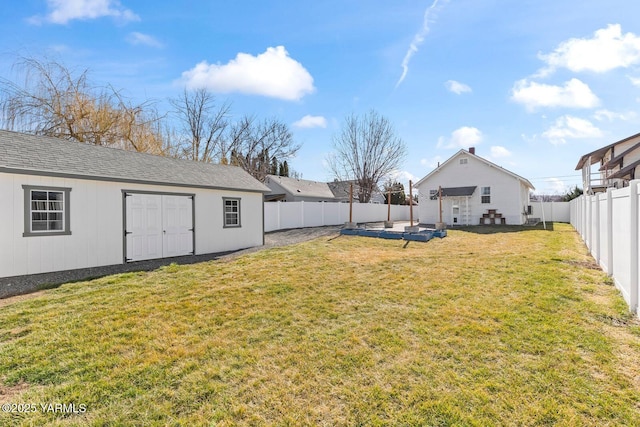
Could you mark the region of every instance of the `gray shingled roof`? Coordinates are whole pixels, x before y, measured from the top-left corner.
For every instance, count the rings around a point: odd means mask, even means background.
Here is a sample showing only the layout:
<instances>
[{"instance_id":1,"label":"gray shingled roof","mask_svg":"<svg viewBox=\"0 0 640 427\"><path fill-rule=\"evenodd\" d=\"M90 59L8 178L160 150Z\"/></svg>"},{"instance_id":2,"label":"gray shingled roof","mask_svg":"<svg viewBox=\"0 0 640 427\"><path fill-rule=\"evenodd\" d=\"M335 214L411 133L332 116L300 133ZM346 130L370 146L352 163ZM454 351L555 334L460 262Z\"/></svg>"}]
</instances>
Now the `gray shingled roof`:
<instances>
[{"instance_id":1,"label":"gray shingled roof","mask_svg":"<svg viewBox=\"0 0 640 427\"><path fill-rule=\"evenodd\" d=\"M328 199L334 199L334 195L327 184L328 183L279 176L273 175L268 175L267 178L273 182L279 184L282 188L293 196L302 197L310 197Z\"/></svg>"},{"instance_id":2,"label":"gray shingled roof","mask_svg":"<svg viewBox=\"0 0 640 427\"><path fill-rule=\"evenodd\" d=\"M190 161L73 142L51 137L39 136L0 130L0 172L21 173L30 173L40 175L72 177L82 179L157 184L174 186L242 190L257 192L269 192L268 188L239 167Z\"/></svg>"},{"instance_id":3,"label":"gray shingled roof","mask_svg":"<svg viewBox=\"0 0 640 427\"><path fill-rule=\"evenodd\" d=\"M353 184L353 200L357 202L358 200L358 195L360 188L356 180L349 180L345 181L336 181L328 182L329 187L337 199L343 201L349 201L350 188L350 184ZM376 185L371 196L371 201L379 203L385 203L386 199L385 197Z\"/></svg>"},{"instance_id":4,"label":"gray shingled roof","mask_svg":"<svg viewBox=\"0 0 640 427\"><path fill-rule=\"evenodd\" d=\"M455 187L441 188L442 192L442 197L456 197L471 196L474 192L477 186L468 186L466 187ZM435 200L439 197L437 193L431 196L431 200Z\"/></svg>"}]
</instances>

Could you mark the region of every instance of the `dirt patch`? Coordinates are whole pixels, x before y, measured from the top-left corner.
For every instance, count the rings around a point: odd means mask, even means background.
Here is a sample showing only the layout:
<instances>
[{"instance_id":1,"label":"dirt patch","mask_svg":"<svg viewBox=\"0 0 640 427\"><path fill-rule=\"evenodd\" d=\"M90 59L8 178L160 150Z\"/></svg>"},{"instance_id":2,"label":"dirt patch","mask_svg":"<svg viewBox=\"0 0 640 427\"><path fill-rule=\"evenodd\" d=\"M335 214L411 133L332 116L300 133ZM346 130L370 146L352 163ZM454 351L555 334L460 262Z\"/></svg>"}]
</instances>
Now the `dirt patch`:
<instances>
[{"instance_id":1,"label":"dirt patch","mask_svg":"<svg viewBox=\"0 0 640 427\"><path fill-rule=\"evenodd\" d=\"M14 396L21 394L24 391L28 389L30 385L22 381L17 384L12 386L6 386L0 383L0 403L14 403L12 400Z\"/></svg>"},{"instance_id":2,"label":"dirt patch","mask_svg":"<svg viewBox=\"0 0 640 427\"><path fill-rule=\"evenodd\" d=\"M581 267L594 270L601 270L601 267L596 263L592 261L587 260L583 261L571 260L564 260L563 262L570 265Z\"/></svg>"}]
</instances>

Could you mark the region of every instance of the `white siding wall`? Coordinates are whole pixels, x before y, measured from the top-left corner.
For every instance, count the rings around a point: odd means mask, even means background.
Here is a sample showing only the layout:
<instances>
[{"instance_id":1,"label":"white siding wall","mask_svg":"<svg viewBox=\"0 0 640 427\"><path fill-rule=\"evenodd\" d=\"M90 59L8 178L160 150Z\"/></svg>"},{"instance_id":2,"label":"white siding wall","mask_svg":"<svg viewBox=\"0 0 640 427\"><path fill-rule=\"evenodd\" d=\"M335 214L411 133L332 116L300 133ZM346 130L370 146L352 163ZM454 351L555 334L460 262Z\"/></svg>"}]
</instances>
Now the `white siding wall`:
<instances>
[{"instance_id":1,"label":"white siding wall","mask_svg":"<svg viewBox=\"0 0 640 427\"><path fill-rule=\"evenodd\" d=\"M110 183L70 179L8 174L0 174L0 192L10 197L9 202L0 209L1 236L0 277L39 273L122 263L122 222L121 193L113 191ZM71 222L71 235L57 236L41 236L23 237L24 227L24 191L21 185L32 185L50 187L71 187L69 211Z\"/></svg>"},{"instance_id":2,"label":"white siding wall","mask_svg":"<svg viewBox=\"0 0 640 427\"><path fill-rule=\"evenodd\" d=\"M0 173L0 198L2 205L0 212L0 277L4 277L118 264L123 263L123 212L122 189L130 190L195 194L196 254L219 252L263 245L262 218L263 207L262 194L122 183L96 181ZM70 223L71 235L23 237L24 227L24 194L23 185L70 188ZM241 201L241 228L223 228L223 197L239 197Z\"/></svg>"},{"instance_id":3,"label":"white siding wall","mask_svg":"<svg viewBox=\"0 0 640 427\"><path fill-rule=\"evenodd\" d=\"M430 200L429 195L430 190L437 190L438 186L447 187L455 187L478 186L469 200L471 225L479 224L479 220L488 209L496 209L506 220L507 224L523 224L523 208L528 200L528 189L516 178L506 173L501 168L490 166L472 156L465 156L461 155L454 158L448 163L440 167L427 181L423 182L417 187L419 192L419 215L421 223L434 223L438 221L438 200ZM443 221L451 225L451 199L443 199ZM487 204L481 203L481 187L491 187L491 203ZM468 163L464 165L459 164L459 159L464 157L468 158Z\"/></svg>"}]
</instances>

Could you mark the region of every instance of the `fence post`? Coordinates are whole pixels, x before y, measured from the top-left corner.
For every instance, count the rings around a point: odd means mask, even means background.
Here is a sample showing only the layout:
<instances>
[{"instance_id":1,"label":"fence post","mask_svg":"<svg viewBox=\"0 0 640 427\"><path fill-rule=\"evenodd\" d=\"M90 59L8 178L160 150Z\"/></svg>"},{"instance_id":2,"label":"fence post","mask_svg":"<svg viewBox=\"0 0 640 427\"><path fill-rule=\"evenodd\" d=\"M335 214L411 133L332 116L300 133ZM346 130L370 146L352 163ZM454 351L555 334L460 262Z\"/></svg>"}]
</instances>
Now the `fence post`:
<instances>
[{"instance_id":1,"label":"fence post","mask_svg":"<svg viewBox=\"0 0 640 427\"><path fill-rule=\"evenodd\" d=\"M638 295L639 291L638 286L638 220L638 184L639 180L632 180L629 185L630 189L630 219L629 230L631 239L630 240L630 303L630 310L635 313L637 312L638 304Z\"/></svg>"},{"instance_id":2,"label":"fence post","mask_svg":"<svg viewBox=\"0 0 640 427\"><path fill-rule=\"evenodd\" d=\"M589 203L589 196L585 194L584 198L582 200L582 219L581 223L580 234L586 245L587 241L587 206Z\"/></svg>"},{"instance_id":3,"label":"fence post","mask_svg":"<svg viewBox=\"0 0 640 427\"><path fill-rule=\"evenodd\" d=\"M281 201L277 201L277 228L279 231L282 227L281 226Z\"/></svg>"},{"instance_id":4,"label":"fence post","mask_svg":"<svg viewBox=\"0 0 640 427\"><path fill-rule=\"evenodd\" d=\"M591 253L593 253L593 225L592 227L593 219L593 200L594 196L588 196L587 219L587 245Z\"/></svg>"},{"instance_id":5,"label":"fence post","mask_svg":"<svg viewBox=\"0 0 640 427\"><path fill-rule=\"evenodd\" d=\"M592 237L593 243L592 248L593 246L592 253L598 266L600 263L600 255L601 251L600 244L600 197L601 193L597 193L595 196L595 210L594 217L591 223L595 225L595 230Z\"/></svg>"},{"instance_id":6,"label":"fence post","mask_svg":"<svg viewBox=\"0 0 640 427\"><path fill-rule=\"evenodd\" d=\"M607 195L607 233L607 259L608 265L606 266L608 275L611 276L613 275L613 218L613 188L608 188L606 193Z\"/></svg>"},{"instance_id":7,"label":"fence post","mask_svg":"<svg viewBox=\"0 0 640 427\"><path fill-rule=\"evenodd\" d=\"M300 209L301 227L303 228L305 227L305 223L304 208L304 201L300 201Z\"/></svg>"}]
</instances>

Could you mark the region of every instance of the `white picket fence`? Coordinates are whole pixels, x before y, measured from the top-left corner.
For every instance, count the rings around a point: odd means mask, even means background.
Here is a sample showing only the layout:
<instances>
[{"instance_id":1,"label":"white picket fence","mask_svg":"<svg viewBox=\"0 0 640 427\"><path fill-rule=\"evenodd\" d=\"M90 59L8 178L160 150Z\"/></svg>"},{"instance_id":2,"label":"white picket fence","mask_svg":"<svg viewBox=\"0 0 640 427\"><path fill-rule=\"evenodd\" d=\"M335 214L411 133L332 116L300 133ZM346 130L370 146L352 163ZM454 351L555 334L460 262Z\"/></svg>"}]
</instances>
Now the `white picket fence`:
<instances>
[{"instance_id":1,"label":"white picket fence","mask_svg":"<svg viewBox=\"0 0 640 427\"><path fill-rule=\"evenodd\" d=\"M349 203L317 202L264 202L264 210L265 232L286 229L324 226L329 225L341 225L349 220ZM352 217L354 222L377 222L387 220L387 205L379 204L366 204L354 203ZM391 205L391 221L408 221L410 217L409 206L401 206ZM414 221L417 221L418 208L414 206Z\"/></svg>"},{"instance_id":2,"label":"white picket fence","mask_svg":"<svg viewBox=\"0 0 640 427\"><path fill-rule=\"evenodd\" d=\"M622 294L632 312L637 312L638 306L639 285L638 281L639 249L639 215L640 210L639 201L639 180L633 180L628 187L617 189L610 189L606 192L590 196L582 196L571 201L571 223L581 236L596 261L608 275L612 277L615 284Z\"/></svg>"}]
</instances>

